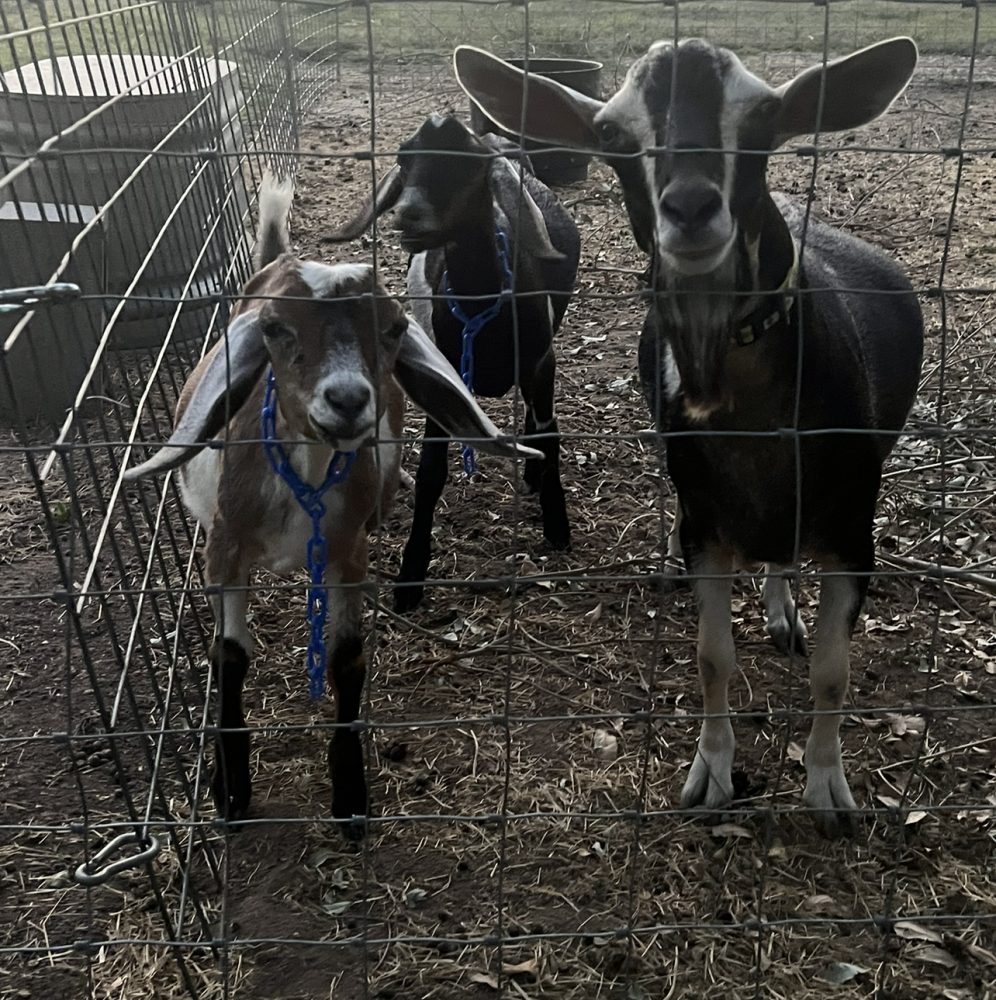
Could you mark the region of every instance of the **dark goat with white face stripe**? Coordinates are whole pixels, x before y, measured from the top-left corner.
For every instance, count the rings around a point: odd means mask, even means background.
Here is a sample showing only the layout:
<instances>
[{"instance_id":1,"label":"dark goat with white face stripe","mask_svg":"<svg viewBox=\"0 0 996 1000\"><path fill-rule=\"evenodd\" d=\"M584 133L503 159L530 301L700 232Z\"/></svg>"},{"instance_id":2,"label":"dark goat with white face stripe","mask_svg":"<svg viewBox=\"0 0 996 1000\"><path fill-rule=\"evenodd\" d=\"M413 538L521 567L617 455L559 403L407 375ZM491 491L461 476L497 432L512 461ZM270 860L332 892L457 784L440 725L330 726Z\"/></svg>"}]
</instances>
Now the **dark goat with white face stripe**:
<instances>
[{"instance_id":1,"label":"dark goat with white face stripe","mask_svg":"<svg viewBox=\"0 0 996 1000\"><path fill-rule=\"evenodd\" d=\"M535 177L527 160L516 163L519 147L494 135L476 136L453 116L432 115L400 146L397 165L383 178L371 203L329 239L335 241L357 237L379 215L393 208L403 247L412 254L407 277L413 312L454 367L460 371L464 324L453 316L446 299L457 302L468 317L480 314L497 301L508 282L503 267L512 267L514 292L475 337L473 390L478 397L501 398L517 384L526 406L526 434L541 434L535 443L544 457L525 462L525 484L539 495L545 539L554 549L569 547L570 528L559 470L559 435L554 409L555 357L553 342L572 293L579 259L580 239L574 222L550 190ZM428 416L417 476L413 522L404 553L395 596L395 610L407 611L421 603L430 559L432 518L447 478L447 441L440 425ZM497 229L506 234L508 258L503 266Z\"/></svg>"},{"instance_id":2,"label":"dark goat with white face stripe","mask_svg":"<svg viewBox=\"0 0 996 1000\"><path fill-rule=\"evenodd\" d=\"M634 238L653 258L652 303L640 338L639 363L642 385L655 422L662 431L711 431L704 435L671 437L667 443L668 468L678 493L681 550L695 582L699 611L698 661L706 716L682 797L683 805L722 809L732 800L733 729L729 717L728 686L736 665L731 629L731 573L742 563L765 562L769 572L763 592L769 631L781 648L804 649L804 629L779 568L811 556L828 572L822 584L810 678L816 713L806 750L806 801L822 831L832 836L852 829L855 805L842 768L839 721L849 682L848 642L874 566L873 519L883 464L905 422L917 389L922 353L922 316L910 284L891 258L849 235L820 224L768 191L765 175L768 153L794 136L856 128L884 113L912 76L917 54L911 39L892 39L803 73L776 89L749 73L733 53L700 40L656 44L632 66L620 91L603 103L551 81L525 74L488 53L462 46L456 53L456 73L464 89L496 122L541 141L597 151L620 177Z\"/></svg>"}]
</instances>

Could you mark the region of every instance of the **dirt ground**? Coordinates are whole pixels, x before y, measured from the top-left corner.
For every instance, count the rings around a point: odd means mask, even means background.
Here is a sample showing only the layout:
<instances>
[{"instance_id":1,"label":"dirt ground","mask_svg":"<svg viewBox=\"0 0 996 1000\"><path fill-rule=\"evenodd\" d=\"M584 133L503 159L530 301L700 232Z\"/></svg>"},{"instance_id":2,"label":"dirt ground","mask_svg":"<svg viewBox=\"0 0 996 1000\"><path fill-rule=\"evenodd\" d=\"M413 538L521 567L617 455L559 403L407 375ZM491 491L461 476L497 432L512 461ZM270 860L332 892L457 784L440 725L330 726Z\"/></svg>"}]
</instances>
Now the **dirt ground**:
<instances>
[{"instance_id":1,"label":"dirt ground","mask_svg":"<svg viewBox=\"0 0 996 1000\"><path fill-rule=\"evenodd\" d=\"M0 453L0 559L5 567L0 626L0 997L178 997L185 987L167 940L179 941L191 984L208 998L611 997L855 997L993 999L996 979L996 755L996 630L993 420L996 340L996 85L984 73L975 90L964 145L987 151L948 159L935 150L957 145L965 86L924 72L888 118L837 143L819 159L813 210L896 254L924 294L928 343L921 397L888 468L878 517L881 569L853 639L850 707L842 731L849 779L867 814L853 843L823 843L793 807L801 802L806 715L805 665L779 656L766 638L755 583L747 574L735 594L738 807L713 828L674 811L698 730L692 597L653 586L673 505L653 451L634 435L649 424L634 372L642 262L629 235L611 174L595 164L587 181L559 189L584 235L580 286L559 338L559 414L574 548L566 554L545 549L535 499L517 494L509 465L485 457L479 482L464 482L451 450L451 480L437 514L432 578L459 583L436 589L408 620L370 609L369 769L376 816L361 847L345 844L329 824L325 746L335 706L305 701L303 599L261 576L251 619L258 653L246 699L254 740L255 796L250 821L237 831L217 827L204 794L194 815L174 772L152 781L140 763L121 776L100 726L78 641L57 601L50 538L19 452ZM321 236L351 213L369 187L369 164L335 157L369 145L370 102L362 81L348 79L310 116L292 226L302 257L369 260L369 244L330 249ZM147 869L134 869L88 891L65 877L83 856L83 832L124 814L124 800L162 793L161 816L192 821ZM390 150L430 111L464 106L442 81L385 73L375 98L378 146ZM411 516L407 492L373 547L377 579L392 580ZM813 161L790 156L774 159L771 185L805 198ZM78 546L69 489L56 480L46 488L55 531ZM87 624L96 651L96 686L114 697L106 623L96 614ZM192 781L206 767L196 732L175 732L169 749ZM388 284L402 290L405 256L387 231L378 253ZM197 601L182 617L181 639L198 659L205 624ZM183 520L173 497L164 510L181 541L164 578L182 582ZM172 632L160 632L150 666L169 678ZM973 569L969 577L940 579L924 570L934 564ZM512 401L488 404L496 423L513 423ZM813 578L803 581L803 612L813 624ZM196 711L199 681L175 675ZM166 930L154 893L160 891L174 927ZM102 505L88 496L79 511L96 517ZM108 522L127 544L124 513ZM417 438L421 420L410 411L407 430Z\"/></svg>"}]
</instances>

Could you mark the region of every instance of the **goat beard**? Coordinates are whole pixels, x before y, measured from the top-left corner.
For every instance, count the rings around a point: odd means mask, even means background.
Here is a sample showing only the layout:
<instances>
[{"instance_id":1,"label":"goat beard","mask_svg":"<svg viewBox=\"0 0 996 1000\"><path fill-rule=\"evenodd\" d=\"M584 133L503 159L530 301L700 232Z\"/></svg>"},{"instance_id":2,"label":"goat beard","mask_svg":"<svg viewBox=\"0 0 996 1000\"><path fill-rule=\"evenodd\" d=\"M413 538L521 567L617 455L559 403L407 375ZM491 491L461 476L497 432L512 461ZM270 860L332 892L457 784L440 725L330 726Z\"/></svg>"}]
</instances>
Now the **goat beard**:
<instances>
[{"instance_id":1,"label":"goat beard","mask_svg":"<svg viewBox=\"0 0 996 1000\"><path fill-rule=\"evenodd\" d=\"M716 290L728 284L714 274L687 278L658 291L656 305L662 319L680 378L685 411L694 419L700 420L719 410L727 408L730 402L726 377L731 328L735 321L738 299L732 294Z\"/></svg>"},{"instance_id":2,"label":"goat beard","mask_svg":"<svg viewBox=\"0 0 996 1000\"><path fill-rule=\"evenodd\" d=\"M726 379L726 364L729 345L727 328L690 329L678 331L669 339L680 378L685 411L691 418L701 420L728 406Z\"/></svg>"}]
</instances>

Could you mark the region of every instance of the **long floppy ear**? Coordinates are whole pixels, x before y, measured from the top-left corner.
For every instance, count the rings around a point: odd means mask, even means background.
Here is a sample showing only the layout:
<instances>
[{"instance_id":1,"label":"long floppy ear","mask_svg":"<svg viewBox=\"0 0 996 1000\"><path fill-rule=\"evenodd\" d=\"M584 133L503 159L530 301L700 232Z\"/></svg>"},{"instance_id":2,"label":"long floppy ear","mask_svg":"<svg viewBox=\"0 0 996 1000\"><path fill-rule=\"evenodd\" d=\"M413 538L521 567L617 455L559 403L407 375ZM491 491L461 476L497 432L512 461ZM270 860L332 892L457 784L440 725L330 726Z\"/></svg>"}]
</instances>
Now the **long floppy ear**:
<instances>
[{"instance_id":1,"label":"long floppy ear","mask_svg":"<svg viewBox=\"0 0 996 1000\"><path fill-rule=\"evenodd\" d=\"M542 452L516 443L509 437L502 435L469 393L456 371L415 320L408 316L408 329L402 336L395 367L395 377L409 397L456 439L474 444L479 450L504 457L541 458Z\"/></svg>"},{"instance_id":2,"label":"long floppy ear","mask_svg":"<svg viewBox=\"0 0 996 1000\"><path fill-rule=\"evenodd\" d=\"M908 83L917 64L918 52L914 41L907 37L897 37L870 46L829 63L808 68L776 91L782 102L775 138L776 146L795 136L852 129L867 124L886 112ZM822 110L820 106L821 84L823 91Z\"/></svg>"},{"instance_id":3,"label":"long floppy ear","mask_svg":"<svg viewBox=\"0 0 996 1000\"><path fill-rule=\"evenodd\" d=\"M231 323L225 335L200 362L189 379L197 381L168 441L147 461L126 471L123 478L129 482L148 475L165 472L185 463L199 451L222 429L227 415L236 413L246 400L255 385L268 358L258 318L256 310L241 315Z\"/></svg>"},{"instance_id":4,"label":"long floppy ear","mask_svg":"<svg viewBox=\"0 0 996 1000\"><path fill-rule=\"evenodd\" d=\"M510 134L522 134L536 141L598 153L600 144L592 126L592 120L604 103L544 77L526 73L486 51L470 46L458 46L454 53L454 70L457 81L473 102L487 115ZM528 98L523 109L524 94Z\"/></svg>"},{"instance_id":5,"label":"long floppy ear","mask_svg":"<svg viewBox=\"0 0 996 1000\"><path fill-rule=\"evenodd\" d=\"M397 201L404 187L399 165L395 164L378 184L374 196L367 201L353 218L339 229L323 237L323 242L344 242L358 237L372 225L374 219L392 208Z\"/></svg>"},{"instance_id":6,"label":"long floppy ear","mask_svg":"<svg viewBox=\"0 0 996 1000\"><path fill-rule=\"evenodd\" d=\"M522 247L537 259L564 260L564 255L554 247L543 215L530 190L526 175L515 165L502 155L494 160L492 167L492 188L497 201L506 218L517 223L515 229L522 239Z\"/></svg>"}]
</instances>

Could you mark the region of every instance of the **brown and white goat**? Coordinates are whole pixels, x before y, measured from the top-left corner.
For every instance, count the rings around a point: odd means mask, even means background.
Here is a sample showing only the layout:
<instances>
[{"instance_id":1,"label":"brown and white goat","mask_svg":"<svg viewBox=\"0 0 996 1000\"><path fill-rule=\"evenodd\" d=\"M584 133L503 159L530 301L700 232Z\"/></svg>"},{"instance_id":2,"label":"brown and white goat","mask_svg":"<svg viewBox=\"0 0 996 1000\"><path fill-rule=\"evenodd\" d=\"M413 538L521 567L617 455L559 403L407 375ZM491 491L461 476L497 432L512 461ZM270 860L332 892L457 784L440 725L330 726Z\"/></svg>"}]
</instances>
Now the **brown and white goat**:
<instances>
[{"instance_id":1,"label":"brown and white goat","mask_svg":"<svg viewBox=\"0 0 996 1000\"><path fill-rule=\"evenodd\" d=\"M771 195L765 178L768 153L795 136L857 128L883 114L907 85L918 58L913 40L897 37L803 72L777 89L750 73L734 53L699 39L656 43L630 67L621 89L605 103L516 68L485 52L463 46L456 51L456 75L471 97L498 123L540 141L598 152L619 176L636 243L653 256L652 303L640 338L638 371L656 427L667 434L667 465L679 496L681 549L695 582L699 614L697 656L705 710L698 745L682 794L682 804L721 811L731 800L734 744L727 687L737 667L731 628L731 573L737 564L767 562L770 571L763 596L771 627L787 644L801 639L799 617L786 581L771 571L813 557L829 572L822 581L810 681L815 711L805 756L807 779L804 799L824 833L847 832L856 807L842 767L839 725L849 680L849 640L874 568L873 520L883 464L905 422L917 390L922 354L922 314L908 279L889 256Z\"/></svg>"},{"instance_id":2,"label":"brown and white goat","mask_svg":"<svg viewBox=\"0 0 996 1000\"><path fill-rule=\"evenodd\" d=\"M246 285L225 335L192 372L181 393L172 438L151 459L125 473L129 480L179 467L183 502L206 531L205 570L216 618L215 641L209 654L220 691L213 791L218 810L227 820L244 816L250 801L249 737L241 700L252 647L246 617L250 571L258 565L281 573L303 565L313 525L287 484L272 470L259 439L265 370L272 365L277 389L276 431L299 478L312 485L321 483L335 451L358 453L347 478L328 489L322 526L328 555L329 634L327 670L337 695L337 726L328 747L333 813L349 836L363 831L354 820L367 814L367 795L360 739L356 728L366 671L361 631L362 589L368 567L367 533L391 506L399 476L404 391L449 433L498 455L535 457L538 453L505 440L474 401L450 365L417 324L384 291L368 265L305 262L290 254L286 219L293 190L267 179L260 193L259 270ZM225 446L204 448L218 434Z\"/></svg>"}]
</instances>

